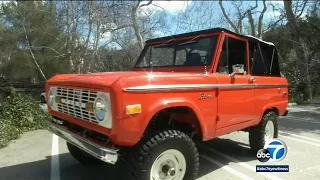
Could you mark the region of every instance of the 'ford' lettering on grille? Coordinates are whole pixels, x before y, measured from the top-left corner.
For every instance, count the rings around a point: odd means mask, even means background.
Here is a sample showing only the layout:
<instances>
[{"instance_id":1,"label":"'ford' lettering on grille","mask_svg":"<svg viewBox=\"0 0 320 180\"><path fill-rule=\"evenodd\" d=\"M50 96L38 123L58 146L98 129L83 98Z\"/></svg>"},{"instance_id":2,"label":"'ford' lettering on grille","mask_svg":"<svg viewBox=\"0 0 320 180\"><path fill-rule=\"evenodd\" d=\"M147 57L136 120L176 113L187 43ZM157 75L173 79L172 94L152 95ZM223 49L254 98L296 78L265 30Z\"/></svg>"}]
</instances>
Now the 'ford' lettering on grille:
<instances>
[{"instance_id":1,"label":"'ford' lettering on grille","mask_svg":"<svg viewBox=\"0 0 320 180\"><path fill-rule=\"evenodd\" d=\"M85 104L86 103L83 103L76 101L64 99L61 99L61 101L62 103L76 106L84 108L86 107Z\"/></svg>"},{"instance_id":2,"label":"'ford' lettering on grille","mask_svg":"<svg viewBox=\"0 0 320 180\"><path fill-rule=\"evenodd\" d=\"M80 98L81 93L80 90L75 90L74 93L75 97Z\"/></svg>"}]
</instances>

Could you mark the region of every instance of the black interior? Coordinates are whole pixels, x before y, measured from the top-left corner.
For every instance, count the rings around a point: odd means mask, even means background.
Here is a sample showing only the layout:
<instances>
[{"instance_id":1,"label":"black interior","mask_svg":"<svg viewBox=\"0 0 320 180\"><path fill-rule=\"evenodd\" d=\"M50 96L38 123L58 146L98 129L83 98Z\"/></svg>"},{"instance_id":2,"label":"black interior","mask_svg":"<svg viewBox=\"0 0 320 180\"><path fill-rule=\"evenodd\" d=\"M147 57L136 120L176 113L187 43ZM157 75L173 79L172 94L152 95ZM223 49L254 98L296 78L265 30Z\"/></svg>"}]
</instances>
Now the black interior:
<instances>
[{"instance_id":1,"label":"black interior","mask_svg":"<svg viewBox=\"0 0 320 180\"><path fill-rule=\"evenodd\" d=\"M218 65L217 72L225 73L229 74L233 72L232 66L238 64L243 64L245 69L243 70L247 71L247 63L246 46L246 42L241 40L239 40L232 38L226 36L223 45Z\"/></svg>"},{"instance_id":2,"label":"black interior","mask_svg":"<svg viewBox=\"0 0 320 180\"><path fill-rule=\"evenodd\" d=\"M198 53L190 52L192 53L188 53L186 57L186 62L185 60L184 65L194 66L195 65L202 65L203 63L201 61L201 57L199 53Z\"/></svg>"}]
</instances>

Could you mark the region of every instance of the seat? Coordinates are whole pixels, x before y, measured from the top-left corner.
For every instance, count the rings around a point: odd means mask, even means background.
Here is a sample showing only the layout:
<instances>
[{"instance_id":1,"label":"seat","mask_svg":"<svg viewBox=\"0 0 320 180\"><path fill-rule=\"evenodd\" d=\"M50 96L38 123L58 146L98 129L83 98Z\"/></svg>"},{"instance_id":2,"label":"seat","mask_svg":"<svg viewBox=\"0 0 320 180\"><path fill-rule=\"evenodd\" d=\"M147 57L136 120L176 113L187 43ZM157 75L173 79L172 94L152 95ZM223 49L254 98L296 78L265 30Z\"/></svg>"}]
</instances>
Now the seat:
<instances>
[{"instance_id":1,"label":"seat","mask_svg":"<svg viewBox=\"0 0 320 180\"><path fill-rule=\"evenodd\" d=\"M186 58L186 62L185 60L184 65L193 66L200 65L204 64L201 62L201 57L199 53L188 53Z\"/></svg>"}]
</instances>

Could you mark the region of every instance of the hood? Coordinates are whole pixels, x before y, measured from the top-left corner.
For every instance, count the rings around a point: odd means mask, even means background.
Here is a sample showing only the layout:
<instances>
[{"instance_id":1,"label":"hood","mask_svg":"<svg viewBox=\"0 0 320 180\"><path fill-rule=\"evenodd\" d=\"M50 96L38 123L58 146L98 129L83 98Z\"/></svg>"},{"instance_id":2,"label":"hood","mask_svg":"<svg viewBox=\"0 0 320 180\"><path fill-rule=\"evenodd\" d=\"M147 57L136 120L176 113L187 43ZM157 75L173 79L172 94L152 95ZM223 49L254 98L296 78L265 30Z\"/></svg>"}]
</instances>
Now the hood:
<instances>
[{"instance_id":1,"label":"hood","mask_svg":"<svg viewBox=\"0 0 320 180\"><path fill-rule=\"evenodd\" d=\"M99 89L103 89L107 87L116 86L120 86L123 88L130 86L153 85L168 84L199 83L208 77L202 73L168 72L154 72L132 71L121 71L119 72L106 72L102 73L82 74L65 74L57 75L53 77L48 80L48 85L54 85L65 86L78 87Z\"/></svg>"},{"instance_id":2,"label":"hood","mask_svg":"<svg viewBox=\"0 0 320 180\"><path fill-rule=\"evenodd\" d=\"M129 74L134 75L132 74L137 74L139 73L131 72L105 72L103 73L80 74L64 74L56 75L48 80L48 84L51 85L69 86L76 87L90 87L95 88L102 89L106 87L110 87L115 81L121 77L125 76Z\"/></svg>"}]
</instances>

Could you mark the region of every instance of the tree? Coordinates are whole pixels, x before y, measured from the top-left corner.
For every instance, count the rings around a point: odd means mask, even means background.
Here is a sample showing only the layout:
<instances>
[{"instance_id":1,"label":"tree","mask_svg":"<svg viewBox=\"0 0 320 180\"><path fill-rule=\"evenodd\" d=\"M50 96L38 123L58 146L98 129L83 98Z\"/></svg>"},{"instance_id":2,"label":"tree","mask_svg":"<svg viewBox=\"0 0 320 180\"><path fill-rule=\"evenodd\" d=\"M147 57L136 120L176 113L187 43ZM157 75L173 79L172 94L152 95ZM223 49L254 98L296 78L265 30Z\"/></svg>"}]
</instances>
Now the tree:
<instances>
[{"instance_id":1,"label":"tree","mask_svg":"<svg viewBox=\"0 0 320 180\"><path fill-rule=\"evenodd\" d=\"M3 39L5 44L11 41L15 46L11 46L10 52L19 53L21 52L24 53L28 52L29 55L22 59L30 59L30 61L34 66L42 79L47 80L46 76L42 69L45 61L45 59L41 59L45 53L56 54L53 50L49 48L45 45L55 42L55 37L57 33L57 29L55 27L55 11L54 7L52 3L48 3L44 4L41 2L20 2L14 3L12 2L2 6L4 28L7 33L13 33L10 39ZM13 54L11 53L11 58L19 54ZM49 52L45 51L49 49Z\"/></svg>"},{"instance_id":2,"label":"tree","mask_svg":"<svg viewBox=\"0 0 320 180\"><path fill-rule=\"evenodd\" d=\"M316 8L318 3L310 3L308 9L304 1L297 2L297 1L291 4L291 8L295 22L295 28L299 29L293 35L292 26L288 20L287 24L275 26L264 34L265 39L269 41L274 42L278 50L282 67L282 71L289 80L289 86L291 90L291 94L290 97L294 97L296 101L300 102L312 99L320 94L319 91L320 86L318 85L319 77L319 67L320 63L319 61L320 55L318 48L320 45L320 30L319 32L320 21L319 10ZM287 17L286 13L280 17ZM301 41L305 45L301 46ZM303 17L300 15L305 14ZM286 12L285 8L283 12ZM301 11L304 10L303 14Z\"/></svg>"},{"instance_id":3,"label":"tree","mask_svg":"<svg viewBox=\"0 0 320 180\"><path fill-rule=\"evenodd\" d=\"M236 17L235 17L234 22L232 19L230 15L228 15L223 5L222 0L219 0L219 5L221 9L222 13L224 17L228 23L236 33L238 33L242 34L243 32L243 22L247 17L250 27L250 34L255 37L262 38L262 34L263 30L262 28L264 15L267 10L266 0L263 0L263 8L261 12L257 11L258 5L258 1L256 0L255 2L255 6L250 6L246 8L243 8L243 1L236 2L232 2L232 4L236 13ZM252 15L260 13L259 14L258 22L255 22L255 21Z\"/></svg>"},{"instance_id":4,"label":"tree","mask_svg":"<svg viewBox=\"0 0 320 180\"><path fill-rule=\"evenodd\" d=\"M308 90L310 100L312 100L312 93L313 95L311 81L309 70L309 57L310 55L309 50L305 41L301 35L300 29L298 26L298 18L302 15L304 8L306 5L307 1L304 1L303 9L301 11L298 15L295 15L293 11L292 5L292 1L291 0L289 1L283 1L286 14L286 19L287 17L289 27L293 42L296 44L294 49L295 49L298 59L296 62L297 69L298 71L297 78L297 82L296 86L299 87L303 83L307 84L306 85L306 89Z\"/></svg>"}]
</instances>

